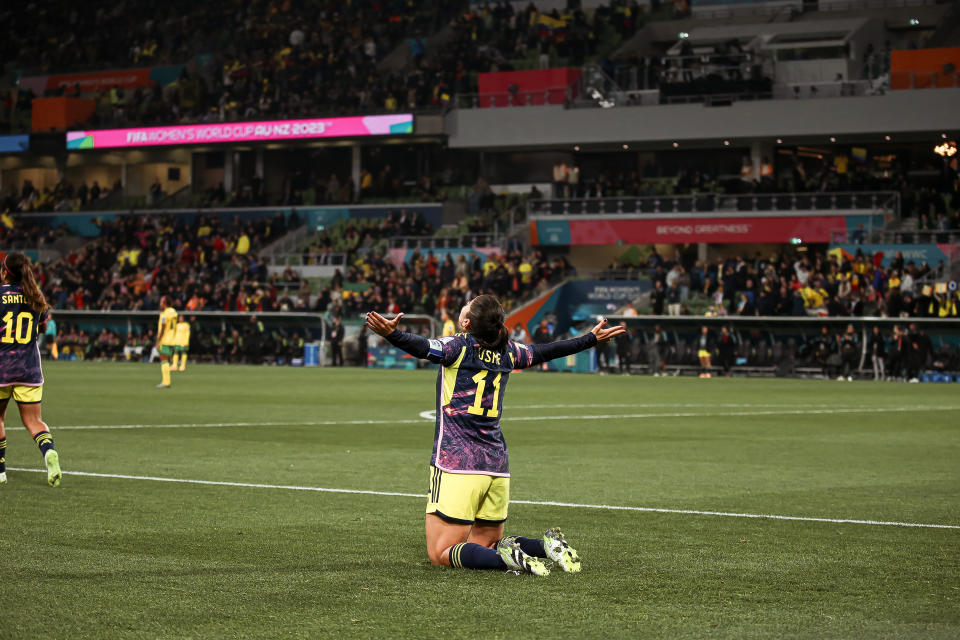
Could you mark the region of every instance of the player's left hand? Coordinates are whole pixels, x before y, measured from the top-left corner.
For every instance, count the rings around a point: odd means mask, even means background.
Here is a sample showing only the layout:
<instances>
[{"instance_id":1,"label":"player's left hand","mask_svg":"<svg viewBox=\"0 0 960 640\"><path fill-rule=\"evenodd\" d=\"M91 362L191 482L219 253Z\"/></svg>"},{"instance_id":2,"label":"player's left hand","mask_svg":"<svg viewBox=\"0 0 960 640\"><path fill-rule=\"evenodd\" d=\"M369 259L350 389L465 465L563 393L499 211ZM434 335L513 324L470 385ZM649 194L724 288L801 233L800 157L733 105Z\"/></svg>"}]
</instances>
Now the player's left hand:
<instances>
[{"instance_id":1,"label":"player's left hand","mask_svg":"<svg viewBox=\"0 0 960 640\"><path fill-rule=\"evenodd\" d=\"M626 333L626 328L619 326L620 325L610 328L606 328L607 319L603 317L600 321L591 331L596 337L598 343L605 342L613 338Z\"/></svg>"},{"instance_id":2,"label":"player's left hand","mask_svg":"<svg viewBox=\"0 0 960 640\"><path fill-rule=\"evenodd\" d=\"M366 326L371 330L381 336L386 337L396 330L398 324L404 313L398 313L392 320L388 320L376 312L372 311L366 315Z\"/></svg>"}]
</instances>

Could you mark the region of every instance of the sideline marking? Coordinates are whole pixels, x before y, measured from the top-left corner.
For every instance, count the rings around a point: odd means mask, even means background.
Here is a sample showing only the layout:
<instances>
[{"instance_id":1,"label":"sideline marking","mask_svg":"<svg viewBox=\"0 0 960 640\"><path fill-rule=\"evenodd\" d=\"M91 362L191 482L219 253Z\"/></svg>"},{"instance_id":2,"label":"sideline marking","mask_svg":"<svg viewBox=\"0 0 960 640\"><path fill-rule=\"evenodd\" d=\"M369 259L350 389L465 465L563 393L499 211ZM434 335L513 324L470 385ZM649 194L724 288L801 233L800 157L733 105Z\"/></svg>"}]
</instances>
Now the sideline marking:
<instances>
[{"instance_id":1,"label":"sideline marking","mask_svg":"<svg viewBox=\"0 0 960 640\"><path fill-rule=\"evenodd\" d=\"M653 418L712 417L764 416L771 415L859 414L924 411L928 412L949 411L958 411L960 407L932 407L903 406L897 407L842 408L830 409L804 409L714 412L709 413L697 412L610 414L516 416L503 418L502 422L510 423L515 422L566 420L648 419ZM119 430L157 428L206 428L284 426L386 425L409 424L422 424L435 421L433 417L426 417L429 412L423 411L420 419L301 421L227 422L211 423L133 424L109 425L84 425L52 426L52 432L64 430Z\"/></svg>"},{"instance_id":2,"label":"sideline marking","mask_svg":"<svg viewBox=\"0 0 960 640\"><path fill-rule=\"evenodd\" d=\"M915 528L960 529L960 525L897 522L893 521L867 520L793 516L681 509L571 503L550 501L512 500L513 503L540 506L552 506L572 508L627 511L743 518L850 524ZM250 488L274 489L331 493L425 498L426 494L314 487L291 485L280 485L187 479L71 471L65 471L63 475L190 484ZM9 467L11 471L46 473L46 469L23 468Z\"/></svg>"}]
</instances>

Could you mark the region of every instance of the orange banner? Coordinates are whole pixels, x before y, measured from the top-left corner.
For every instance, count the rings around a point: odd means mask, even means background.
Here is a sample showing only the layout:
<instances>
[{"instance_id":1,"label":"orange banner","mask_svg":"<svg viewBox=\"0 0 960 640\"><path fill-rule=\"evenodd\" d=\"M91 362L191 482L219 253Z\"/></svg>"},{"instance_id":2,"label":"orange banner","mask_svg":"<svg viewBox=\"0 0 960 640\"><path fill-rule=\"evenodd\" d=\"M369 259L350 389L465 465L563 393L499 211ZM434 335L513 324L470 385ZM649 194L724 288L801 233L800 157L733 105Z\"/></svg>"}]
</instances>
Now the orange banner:
<instances>
[{"instance_id":1,"label":"orange banner","mask_svg":"<svg viewBox=\"0 0 960 640\"><path fill-rule=\"evenodd\" d=\"M891 88L896 90L926 88L936 87L941 88L958 87L958 70L960 70L960 46L952 48L940 48L909 50L896 50L891 52Z\"/></svg>"},{"instance_id":2,"label":"orange banner","mask_svg":"<svg viewBox=\"0 0 960 640\"><path fill-rule=\"evenodd\" d=\"M78 84L82 93L106 90L115 87L127 89L139 87L148 87L154 84L151 80L151 68L136 68L94 72L54 75L47 77L47 89L55 89L61 87L72 88Z\"/></svg>"},{"instance_id":3,"label":"orange banner","mask_svg":"<svg viewBox=\"0 0 960 640\"><path fill-rule=\"evenodd\" d=\"M55 97L57 98L35 98L32 103L32 131L37 132L60 131L83 124L92 116L96 109L96 102L91 99Z\"/></svg>"}]
</instances>

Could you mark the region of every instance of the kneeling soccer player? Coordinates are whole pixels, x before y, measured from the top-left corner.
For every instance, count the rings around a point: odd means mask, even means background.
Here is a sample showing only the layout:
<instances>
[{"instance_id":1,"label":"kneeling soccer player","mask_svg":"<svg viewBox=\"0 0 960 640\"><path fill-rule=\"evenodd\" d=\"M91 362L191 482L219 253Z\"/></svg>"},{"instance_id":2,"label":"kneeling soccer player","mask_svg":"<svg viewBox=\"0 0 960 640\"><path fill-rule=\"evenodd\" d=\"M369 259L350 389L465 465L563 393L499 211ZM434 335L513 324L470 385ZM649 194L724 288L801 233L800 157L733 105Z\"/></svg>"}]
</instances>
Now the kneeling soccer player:
<instances>
[{"instance_id":1,"label":"kneeling soccer player","mask_svg":"<svg viewBox=\"0 0 960 640\"><path fill-rule=\"evenodd\" d=\"M572 340L529 346L509 341L503 308L495 296L481 294L462 308L458 322L464 333L433 340L397 330L402 313L389 321L375 312L368 313L366 323L369 328L409 354L442 365L438 374L436 432L430 469L430 491L426 512L427 553L432 564L462 568L512 570L544 576L550 573L548 558L567 572L580 572L581 561L558 528L549 529L541 538L503 537L509 502L509 473L507 448L499 426L503 398L510 372L583 351L625 332L622 327L606 328L604 319L591 332Z\"/></svg>"},{"instance_id":2,"label":"kneeling soccer player","mask_svg":"<svg viewBox=\"0 0 960 640\"><path fill-rule=\"evenodd\" d=\"M7 406L11 397L17 402L23 424L32 436L44 458L50 486L55 487L61 483L61 471L58 454L54 447L53 439L46 424L41 420L41 401L44 382L37 340L49 314L49 306L38 286L28 258L19 252L5 255L0 266L0 487L7 483L5 463L6 448L5 419Z\"/></svg>"}]
</instances>

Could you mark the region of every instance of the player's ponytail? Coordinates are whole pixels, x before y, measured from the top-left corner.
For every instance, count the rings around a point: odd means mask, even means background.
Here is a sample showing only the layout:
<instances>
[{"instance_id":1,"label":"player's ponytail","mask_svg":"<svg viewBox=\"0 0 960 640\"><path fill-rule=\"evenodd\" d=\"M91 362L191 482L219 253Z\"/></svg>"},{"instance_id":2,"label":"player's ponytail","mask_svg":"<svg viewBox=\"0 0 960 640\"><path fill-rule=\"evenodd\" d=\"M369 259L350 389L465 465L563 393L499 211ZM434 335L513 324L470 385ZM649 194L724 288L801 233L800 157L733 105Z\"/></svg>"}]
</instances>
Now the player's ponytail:
<instances>
[{"instance_id":1,"label":"player's ponytail","mask_svg":"<svg viewBox=\"0 0 960 640\"><path fill-rule=\"evenodd\" d=\"M50 308L37 282L28 257L21 253L9 253L4 257L2 265L8 275L7 280L11 283L20 283L27 305L39 314L45 312Z\"/></svg>"},{"instance_id":2,"label":"player's ponytail","mask_svg":"<svg viewBox=\"0 0 960 640\"><path fill-rule=\"evenodd\" d=\"M509 332L505 324L505 312L498 299L492 295L484 294L473 299L466 317L471 321L467 331L477 339L481 347L498 351L506 346L509 336Z\"/></svg>"}]
</instances>

